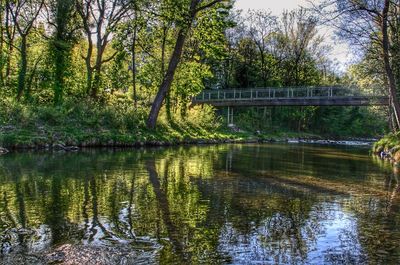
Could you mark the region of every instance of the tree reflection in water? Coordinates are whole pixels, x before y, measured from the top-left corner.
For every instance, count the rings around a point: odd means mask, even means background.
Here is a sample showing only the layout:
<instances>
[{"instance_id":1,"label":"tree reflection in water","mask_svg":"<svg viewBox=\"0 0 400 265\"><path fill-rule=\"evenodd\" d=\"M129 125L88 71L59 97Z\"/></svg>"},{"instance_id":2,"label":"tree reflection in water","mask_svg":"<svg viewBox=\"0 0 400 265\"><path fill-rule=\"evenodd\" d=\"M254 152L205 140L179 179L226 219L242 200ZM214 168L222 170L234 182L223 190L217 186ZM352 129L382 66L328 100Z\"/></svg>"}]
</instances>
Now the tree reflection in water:
<instances>
[{"instance_id":1,"label":"tree reflection in water","mask_svg":"<svg viewBox=\"0 0 400 265\"><path fill-rule=\"evenodd\" d=\"M36 255L38 263L75 261L79 253L89 253L82 256L100 264L157 260L160 264L270 263L275 264L320 263L399 263L399 179L397 173L390 172L390 167L367 157L367 150L295 145L225 145L223 146L189 147L127 151L84 151L77 153L33 153L11 154L0 158L0 228L2 247L2 263L19 261L17 254L29 263L28 254Z\"/></svg>"}]
</instances>

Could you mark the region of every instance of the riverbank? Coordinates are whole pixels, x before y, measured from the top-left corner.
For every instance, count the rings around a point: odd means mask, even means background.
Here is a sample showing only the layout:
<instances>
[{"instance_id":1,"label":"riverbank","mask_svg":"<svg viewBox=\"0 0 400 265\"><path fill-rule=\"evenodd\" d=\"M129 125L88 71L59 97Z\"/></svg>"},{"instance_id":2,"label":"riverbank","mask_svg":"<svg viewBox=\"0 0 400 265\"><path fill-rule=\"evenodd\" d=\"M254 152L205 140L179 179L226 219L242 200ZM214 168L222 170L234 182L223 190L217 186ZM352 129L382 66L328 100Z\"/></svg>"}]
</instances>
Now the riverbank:
<instances>
[{"instance_id":1,"label":"riverbank","mask_svg":"<svg viewBox=\"0 0 400 265\"><path fill-rule=\"evenodd\" d=\"M0 146L9 149L51 149L55 148L62 149L77 147L124 147L150 145L161 145L182 143L195 141L200 142L232 140L232 136L217 130L221 125L213 114L213 110L207 108L201 112L196 109L189 111L186 119L174 119L173 123L167 120L165 113L161 113L157 130L151 131L146 129L145 122L147 115L147 107L134 108L132 102L125 99L113 99L109 102L103 103L89 101L83 102L64 102L62 106L57 107L38 104L25 104L6 99L0 100Z\"/></svg>"},{"instance_id":2,"label":"riverbank","mask_svg":"<svg viewBox=\"0 0 400 265\"><path fill-rule=\"evenodd\" d=\"M400 165L400 133L393 133L385 136L375 143L373 147L373 153L383 159L390 161L394 163L395 166Z\"/></svg>"},{"instance_id":3,"label":"riverbank","mask_svg":"<svg viewBox=\"0 0 400 265\"><path fill-rule=\"evenodd\" d=\"M331 145L362 146L373 146L373 139L353 139L335 140L325 139L321 136L304 133L277 133L273 135L269 134L261 135L255 135L249 132L232 132L219 130L211 134L205 134L195 138L182 138L180 137L172 138L167 135L158 139L156 134L149 134L146 136L154 140L142 141L128 141L135 136L129 135L121 135L121 140L115 140L116 135L86 135L89 140L81 142L78 140L69 140L74 139L74 135L64 142L59 139L53 143L49 138L45 138L40 142L35 142L40 136L31 136L31 139L25 135L14 135L15 142L9 142L9 144L4 144L0 148L0 155L6 154L14 150L41 150L64 151L77 151L82 148L131 148L144 147L165 146L188 145L226 144L229 143L279 143L302 144ZM19 139L25 139L21 143Z\"/></svg>"},{"instance_id":4,"label":"riverbank","mask_svg":"<svg viewBox=\"0 0 400 265\"><path fill-rule=\"evenodd\" d=\"M189 129L184 131L180 128L177 128L165 131L145 132L135 133L115 134L112 132L78 132L74 131L69 133L64 131L59 131L55 128L49 128L48 130L42 129L42 132L19 130L14 131L10 134L0 134L0 154L5 154L12 150L21 150L26 149L76 151L80 148L96 148L105 147L112 148L156 146L190 145L195 144L199 145L208 144L241 143L285 142L292 143L344 144L342 141L324 140L319 136L305 133L292 133L258 134L256 135L251 132L239 132L229 131L229 129L219 128L213 131L209 131ZM51 137L55 134L62 137Z\"/></svg>"},{"instance_id":5,"label":"riverbank","mask_svg":"<svg viewBox=\"0 0 400 265\"><path fill-rule=\"evenodd\" d=\"M61 107L25 104L3 99L0 103L0 148L0 154L6 154L9 150L28 149L76 151L80 148L93 147L126 147L159 146L194 144L241 143L274 142L329 144L357 144L363 144L366 139L345 139L323 140L333 138L310 133L277 131L273 132L245 131L235 127L225 128L223 120L215 115L214 109L208 106L199 107L190 109L184 117L175 117L173 122L168 120L164 112L161 113L158 125L155 131L146 130L145 121L148 113L146 108L134 108L131 102L125 100L103 104L96 102L65 102Z\"/></svg>"}]
</instances>

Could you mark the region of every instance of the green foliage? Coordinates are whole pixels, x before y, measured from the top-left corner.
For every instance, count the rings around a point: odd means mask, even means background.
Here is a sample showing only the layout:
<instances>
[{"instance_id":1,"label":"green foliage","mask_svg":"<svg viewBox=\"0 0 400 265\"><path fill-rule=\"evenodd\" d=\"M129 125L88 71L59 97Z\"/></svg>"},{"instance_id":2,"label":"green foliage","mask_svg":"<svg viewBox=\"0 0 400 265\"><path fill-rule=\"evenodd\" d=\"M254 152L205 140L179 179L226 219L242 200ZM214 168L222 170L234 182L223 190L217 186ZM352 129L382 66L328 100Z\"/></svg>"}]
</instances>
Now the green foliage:
<instances>
[{"instance_id":1,"label":"green foliage","mask_svg":"<svg viewBox=\"0 0 400 265\"><path fill-rule=\"evenodd\" d=\"M343 77L335 72L334 64L327 59L327 52L331 49L323 44L323 39L319 34L316 24L316 18L306 10L301 9L293 12L285 12L280 20L267 12L257 11L252 11L247 15L240 15L235 18L238 26L227 33L227 50L229 54L225 59L225 63L220 66L215 88L222 84L222 88L243 88L293 86L316 86L350 84L356 83L363 92L377 89L371 86L374 82L367 82L366 77L375 80L373 75L363 75L360 69L353 67L348 76ZM234 123L243 129L253 131L258 130L264 133L282 131L315 133L331 137L368 137L382 135L387 129L387 121L385 108L327 107L272 107L268 108L234 108Z\"/></svg>"},{"instance_id":2,"label":"green foliage","mask_svg":"<svg viewBox=\"0 0 400 265\"><path fill-rule=\"evenodd\" d=\"M346 77L342 77L335 72L333 63L326 58L328 49L319 35L314 16L305 10L292 11L278 18L267 12L253 11L245 15L234 13L230 4L220 3L206 10L199 12L189 32L165 107L161 112L160 130L153 134L144 130L144 122L149 109L165 75L176 41L178 30L188 25L187 16L189 0L155 2L135 1L124 10L124 18L114 25L103 24L104 30L97 36L94 24L80 15L75 0L46 0L46 20L34 24L25 39L18 31L12 39L8 39L8 32L2 31L0 64L1 104L7 106L0 111L2 126L12 125L16 129L10 135L21 133L27 140L30 129L33 137L45 137L66 140L68 134L73 139L81 141L93 138L108 139L113 135L128 135L124 141L146 137L162 139L172 136L178 139L208 136L217 134L225 116L216 117L216 112L222 114L223 110L216 110L207 106L190 109L190 99L204 89L246 88L271 86L330 85L355 81L365 92L378 76L372 75L367 61L353 67ZM301 108L278 107L274 108L235 108L235 124L253 135L256 129L265 134L285 132L316 133L338 137L380 135L386 131L386 110L370 108ZM16 97L19 71L24 71L24 92L27 100L19 103L11 99ZM93 49L89 59L90 67L84 59L90 47L87 32L82 28L86 21L92 32ZM93 70L91 83L96 82L96 97L90 95L87 90L88 68ZM26 70L20 67L23 55L13 47L21 47L24 38L26 42ZM96 68L100 46L96 45L99 35L105 42L100 67ZM134 86L136 91L137 105L132 100ZM107 1L106 13L110 11L112 1ZM4 17L3 25L12 23ZM95 9L96 1L92 1L90 6ZM38 132L38 126L42 128L45 133Z\"/></svg>"},{"instance_id":3,"label":"green foliage","mask_svg":"<svg viewBox=\"0 0 400 265\"><path fill-rule=\"evenodd\" d=\"M386 135L374 144L373 148L373 152L379 153L379 152L383 151L387 152L391 151L392 155L399 150L400 150L400 133L390 133Z\"/></svg>"},{"instance_id":4,"label":"green foliage","mask_svg":"<svg viewBox=\"0 0 400 265\"><path fill-rule=\"evenodd\" d=\"M133 101L123 94L109 95L103 103L89 101L78 101L66 100L57 107L44 104L28 105L12 99L6 99L0 100L0 145L12 147L26 147L43 146L47 144L63 143L70 145L134 145L143 142L155 141L172 143L186 140L190 141L194 140L221 139L233 137L233 135L218 133L217 129L221 126L219 119L215 116L214 109L207 107L202 108L198 107L192 109L187 112L187 120L175 119L173 125L166 121L164 112L157 131L148 131L145 126L145 118L148 114L145 108L134 108Z\"/></svg>"}]
</instances>

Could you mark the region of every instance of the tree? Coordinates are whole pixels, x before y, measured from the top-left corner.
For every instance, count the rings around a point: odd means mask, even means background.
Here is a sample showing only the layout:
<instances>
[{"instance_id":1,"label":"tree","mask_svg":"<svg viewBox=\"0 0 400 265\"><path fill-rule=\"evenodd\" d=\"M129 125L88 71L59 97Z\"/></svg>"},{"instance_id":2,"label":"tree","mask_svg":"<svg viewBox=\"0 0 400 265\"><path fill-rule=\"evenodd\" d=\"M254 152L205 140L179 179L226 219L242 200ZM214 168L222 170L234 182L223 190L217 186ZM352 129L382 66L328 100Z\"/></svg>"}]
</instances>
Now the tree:
<instances>
[{"instance_id":1,"label":"tree","mask_svg":"<svg viewBox=\"0 0 400 265\"><path fill-rule=\"evenodd\" d=\"M0 84L4 86L5 84L4 68L5 64L5 57L4 48L5 42L4 37L5 27L4 23L5 19L5 12L6 8L5 4L5 0L0 0L0 46Z\"/></svg>"},{"instance_id":2,"label":"tree","mask_svg":"<svg viewBox=\"0 0 400 265\"><path fill-rule=\"evenodd\" d=\"M272 39L276 33L277 29L277 21L276 17L272 16L271 12L261 11L256 11L252 10L247 16L247 20L249 24L249 28L248 31L251 38L256 45L259 53L260 59L260 65L262 84L265 87L267 87L269 78L270 80L271 69L268 64L269 47Z\"/></svg>"},{"instance_id":3,"label":"tree","mask_svg":"<svg viewBox=\"0 0 400 265\"><path fill-rule=\"evenodd\" d=\"M380 61L385 74L385 80L387 80L387 92L390 98L390 105L396 121L396 127L400 129L400 106L397 94L398 87L394 73L393 48L400 45L394 42L397 38L390 38L399 32L399 28L393 28L396 24L391 22L398 20L397 13L400 7L400 3L397 1L383 0L385 1L363 0L364 1L346 0L337 1L329 0L325 0L317 9L325 20L339 29L340 35L354 45L361 48L365 54L371 49L380 49L379 53L372 51L376 56L376 60Z\"/></svg>"},{"instance_id":4,"label":"tree","mask_svg":"<svg viewBox=\"0 0 400 265\"><path fill-rule=\"evenodd\" d=\"M49 24L53 26L54 30L50 43L50 48L54 66L54 83L53 87L54 95L54 104L57 105L61 103L63 99L63 95L65 88L65 80L71 61L71 51L77 38L76 33L80 27L79 23L77 23L75 14L75 0L51 0L46 7L49 9Z\"/></svg>"},{"instance_id":5,"label":"tree","mask_svg":"<svg viewBox=\"0 0 400 265\"><path fill-rule=\"evenodd\" d=\"M138 105L138 84L137 80L138 66L137 59L139 54L138 49L139 51L140 32L145 28L152 16L150 15L146 17L143 13L144 7L144 1L139 1L137 0L132 2L132 11L128 14L125 22L120 26L118 30L117 38L118 45L130 55L130 63L129 68L132 74L131 85L132 83L132 93L134 104L135 110Z\"/></svg>"},{"instance_id":6,"label":"tree","mask_svg":"<svg viewBox=\"0 0 400 265\"><path fill-rule=\"evenodd\" d=\"M16 28L14 22L13 24L13 19L9 9L7 6L8 0L4 0L4 7L5 11L4 18L4 30L5 34L4 39L3 39L7 47L5 62L5 75L4 77L5 81L5 85L8 86L10 82L11 68L11 58L13 54L14 50L14 43L16 32Z\"/></svg>"},{"instance_id":7,"label":"tree","mask_svg":"<svg viewBox=\"0 0 400 265\"><path fill-rule=\"evenodd\" d=\"M242 39L238 42L237 51L237 59L235 69L235 78L240 88L246 88L257 87L257 77L259 76L260 70L257 66L258 58L257 46L252 39L247 37Z\"/></svg>"},{"instance_id":8,"label":"tree","mask_svg":"<svg viewBox=\"0 0 400 265\"><path fill-rule=\"evenodd\" d=\"M118 51L115 52L107 58L104 58L105 51L111 39L111 35L116 29L119 23L126 17L132 3L132 0L114 0L110 1L102 0L97 1L93 0L76 0L76 8L82 20L84 32L87 38L88 45L86 53L83 57L86 64L87 77L86 86L87 92L93 98L97 97L101 79L102 66L114 58ZM94 51L95 55L94 64L92 62ZM92 41L95 36L96 42Z\"/></svg>"},{"instance_id":9,"label":"tree","mask_svg":"<svg viewBox=\"0 0 400 265\"><path fill-rule=\"evenodd\" d=\"M177 36L175 46L166 71L165 75L152 105L149 116L147 120L147 127L150 129L154 129L158 118L159 112L162 106L164 100L171 87L174 78L175 72L181 59L182 54L186 38L198 13L207 9L225 0L215 0L206 2L202 0L191 0L186 14L183 14L182 18L185 18L180 26Z\"/></svg>"},{"instance_id":10,"label":"tree","mask_svg":"<svg viewBox=\"0 0 400 265\"><path fill-rule=\"evenodd\" d=\"M27 40L30 33L35 23L44 4L45 0L15 0L17 1L7 0L6 7L11 17L20 38L20 46L18 49L20 53L20 61L18 78L17 97L18 101L25 91L26 97L30 97L29 92L26 88L26 79L28 64L27 48L28 48Z\"/></svg>"},{"instance_id":11,"label":"tree","mask_svg":"<svg viewBox=\"0 0 400 265\"><path fill-rule=\"evenodd\" d=\"M132 33L131 50L131 60L132 80L133 96L135 109L136 107L137 109L137 81L136 83L137 76L136 51L137 43L137 39L139 27L138 18L138 8L136 3L135 1L134 10L134 20Z\"/></svg>"},{"instance_id":12,"label":"tree","mask_svg":"<svg viewBox=\"0 0 400 265\"><path fill-rule=\"evenodd\" d=\"M322 38L318 36L317 28L317 21L315 17L309 15L305 9L298 9L300 10L289 12L284 12L280 29L278 40L280 42L279 46L282 50L281 51L284 55L286 66L283 68L286 70L285 77L285 84L297 86L304 85L310 85L310 80L305 80L304 77L308 76L301 73L306 71L308 66L314 63L321 54L321 48Z\"/></svg>"},{"instance_id":13,"label":"tree","mask_svg":"<svg viewBox=\"0 0 400 265\"><path fill-rule=\"evenodd\" d=\"M395 116L397 124L397 128L400 128L400 105L397 96L397 86L392 67L391 62L390 48L389 29L388 31L389 9L391 8L391 4L390 0L384 0L384 6L382 10L381 24L382 38L382 48L384 65L387 77L388 77L388 84L389 88L390 102L393 107L393 112Z\"/></svg>"}]
</instances>

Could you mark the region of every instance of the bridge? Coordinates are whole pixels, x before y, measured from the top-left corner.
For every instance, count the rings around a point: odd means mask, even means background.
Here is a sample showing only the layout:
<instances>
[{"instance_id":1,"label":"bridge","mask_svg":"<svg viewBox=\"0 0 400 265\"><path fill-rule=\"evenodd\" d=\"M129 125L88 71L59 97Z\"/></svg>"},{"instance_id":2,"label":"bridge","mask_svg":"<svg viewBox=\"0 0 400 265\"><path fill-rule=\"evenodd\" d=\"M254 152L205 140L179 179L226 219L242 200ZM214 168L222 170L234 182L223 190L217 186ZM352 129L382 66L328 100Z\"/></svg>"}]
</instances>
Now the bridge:
<instances>
[{"instance_id":1,"label":"bridge","mask_svg":"<svg viewBox=\"0 0 400 265\"><path fill-rule=\"evenodd\" d=\"M331 86L329 87L294 87L272 88L241 89L229 90L206 90L192 99L192 105L209 104L216 107L255 106L354 106L389 105L389 100L387 96L380 95L362 92L352 87Z\"/></svg>"},{"instance_id":2,"label":"bridge","mask_svg":"<svg viewBox=\"0 0 400 265\"><path fill-rule=\"evenodd\" d=\"M377 105L375 106L389 105L389 99L387 96L370 93L361 92L360 90L353 87L330 86L328 87L295 87L273 88L240 89L228 90L207 90L192 99L192 105L208 104L217 107L228 107L228 114L227 118L228 124L233 124L233 107L272 106L368 106Z\"/></svg>"}]
</instances>

